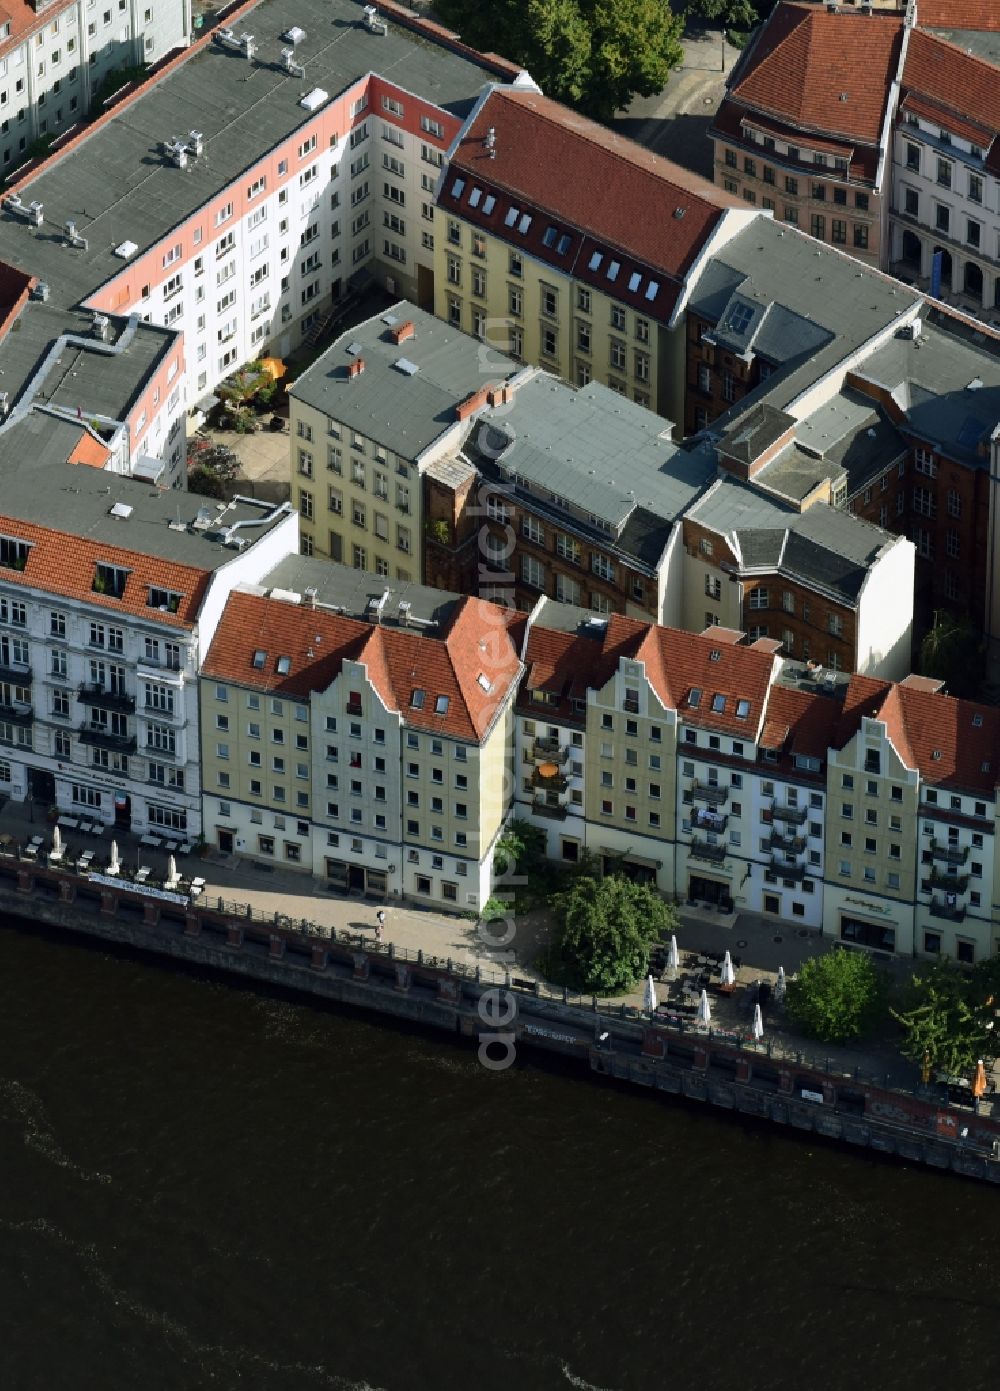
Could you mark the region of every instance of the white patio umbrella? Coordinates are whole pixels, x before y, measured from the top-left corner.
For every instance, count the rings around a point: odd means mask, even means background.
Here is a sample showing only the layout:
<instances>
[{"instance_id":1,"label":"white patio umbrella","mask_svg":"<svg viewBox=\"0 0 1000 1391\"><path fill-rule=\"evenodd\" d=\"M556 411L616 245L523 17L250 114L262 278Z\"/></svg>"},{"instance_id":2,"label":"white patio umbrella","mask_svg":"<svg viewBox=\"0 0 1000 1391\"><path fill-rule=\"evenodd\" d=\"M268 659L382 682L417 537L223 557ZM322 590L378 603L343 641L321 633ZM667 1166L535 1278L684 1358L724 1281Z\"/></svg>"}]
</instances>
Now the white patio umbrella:
<instances>
[{"instance_id":1,"label":"white patio umbrella","mask_svg":"<svg viewBox=\"0 0 1000 1391\"><path fill-rule=\"evenodd\" d=\"M120 873L121 864L120 863L117 841L113 840L111 844L110 857L108 872L111 875L116 875Z\"/></svg>"},{"instance_id":2,"label":"white patio umbrella","mask_svg":"<svg viewBox=\"0 0 1000 1391\"><path fill-rule=\"evenodd\" d=\"M657 1005L657 997L654 982L651 973L647 978L644 994L643 1007L646 1012L652 1014L656 1011Z\"/></svg>"},{"instance_id":3,"label":"white patio umbrella","mask_svg":"<svg viewBox=\"0 0 1000 1391\"><path fill-rule=\"evenodd\" d=\"M786 983L785 974L783 966L779 966L775 989L775 998L778 1002L783 999L786 989Z\"/></svg>"},{"instance_id":4,"label":"white patio umbrella","mask_svg":"<svg viewBox=\"0 0 1000 1391\"><path fill-rule=\"evenodd\" d=\"M697 1024L707 1026L711 1024L711 1011L706 989L702 989L697 1015Z\"/></svg>"},{"instance_id":5,"label":"white patio umbrella","mask_svg":"<svg viewBox=\"0 0 1000 1391\"><path fill-rule=\"evenodd\" d=\"M721 982L723 986L731 986L735 984L735 973L730 952L726 950L721 969Z\"/></svg>"},{"instance_id":6,"label":"white patio umbrella","mask_svg":"<svg viewBox=\"0 0 1000 1391\"><path fill-rule=\"evenodd\" d=\"M755 1004L752 1026L752 1034L754 1039L758 1040L763 1036L764 1030L761 1007L759 1003Z\"/></svg>"},{"instance_id":7,"label":"white patio umbrella","mask_svg":"<svg viewBox=\"0 0 1000 1391\"><path fill-rule=\"evenodd\" d=\"M172 885L176 884L179 878L175 857L171 854L168 858L168 865L167 880L168 884Z\"/></svg>"},{"instance_id":8,"label":"white patio umbrella","mask_svg":"<svg viewBox=\"0 0 1000 1391\"><path fill-rule=\"evenodd\" d=\"M52 848L54 853L59 853L62 849L62 839L59 827L56 825L53 831Z\"/></svg>"},{"instance_id":9,"label":"white patio umbrella","mask_svg":"<svg viewBox=\"0 0 1000 1391\"><path fill-rule=\"evenodd\" d=\"M679 953L675 934L671 934L668 958L668 965L671 970L677 970L679 966Z\"/></svg>"}]
</instances>

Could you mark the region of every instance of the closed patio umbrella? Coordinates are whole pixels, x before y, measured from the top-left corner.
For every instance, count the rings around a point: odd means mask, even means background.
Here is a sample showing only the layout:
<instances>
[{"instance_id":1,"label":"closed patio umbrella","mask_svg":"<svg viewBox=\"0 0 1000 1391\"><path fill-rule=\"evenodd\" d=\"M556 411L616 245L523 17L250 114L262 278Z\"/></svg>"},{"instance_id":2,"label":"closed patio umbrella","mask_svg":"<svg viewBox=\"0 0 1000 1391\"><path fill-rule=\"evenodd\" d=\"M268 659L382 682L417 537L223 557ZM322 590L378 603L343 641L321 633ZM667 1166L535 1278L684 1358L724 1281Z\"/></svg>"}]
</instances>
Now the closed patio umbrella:
<instances>
[{"instance_id":1,"label":"closed patio umbrella","mask_svg":"<svg viewBox=\"0 0 1000 1391\"><path fill-rule=\"evenodd\" d=\"M643 1006L645 1011L652 1014L656 1011L657 1005L657 999L655 987L651 973L647 978L644 994Z\"/></svg>"},{"instance_id":2,"label":"closed patio umbrella","mask_svg":"<svg viewBox=\"0 0 1000 1391\"><path fill-rule=\"evenodd\" d=\"M677 942L675 934L671 934L668 958L668 965L671 970L676 970L679 966L679 954Z\"/></svg>"},{"instance_id":3,"label":"closed patio umbrella","mask_svg":"<svg viewBox=\"0 0 1000 1391\"><path fill-rule=\"evenodd\" d=\"M984 1095L987 1089L987 1081L983 1059L978 1059L976 1070L972 1085L972 1094L974 1098L979 1099Z\"/></svg>"},{"instance_id":4,"label":"closed patio umbrella","mask_svg":"<svg viewBox=\"0 0 1000 1391\"><path fill-rule=\"evenodd\" d=\"M735 973L730 952L726 950L721 969L721 981L722 985L728 987L735 984Z\"/></svg>"},{"instance_id":5,"label":"closed patio umbrella","mask_svg":"<svg viewBox=\"0 0 1000 1391\"><path fill-rule=\"evenodd\" d=\"M114 876L119 875L121 867L118 848L116 839L111 842L110 856L110 860L107 871L109 875Z\"/></svg>"},{"instance_id":6,"label":"closed patio umbrella","mask_svg":"<svg viewBox=\"0 0 1000 1391\"><path fill-rule=\"evenodd\" d=\"M697 1023L704 1026L710 1025L711 1021L711 1010L706 990L702 989L697 1015Z\"/></svg>"},{"instance_id":7,"label":"closed patio umbrella","mask_svg":"<svg viewBox=\"0 0 1000 1391\"><path fill-rule=\"evenodd\" d=\"M786 987L786 983L785 974L783 966L779 966L775 989L775 1000L780 1001L784 998Z\"/></svg>"},{"instance_id":8,"label":"closed patio umbrella","mask_svg":"<svg viewBox=\"0 0 1000 1391\"><path fill-rule=\"evenodd\" d=\"M759 1003L755 1005L752 1026L752 1033L754 1040L759 1040L763 1036L764 1030L761 1007Z\"/></svg>"},{"instance_id":9,"label":"closed patio umbrella","mask_svg":"<svg viewBox=\"0 0 1000 1391\"><path fill-rule=\"evenodd\" d=\"M55 854L62 850L62 838L60 830L57 824L53 831L52 844L52 849Z\"/></svg>"}]
</instances>

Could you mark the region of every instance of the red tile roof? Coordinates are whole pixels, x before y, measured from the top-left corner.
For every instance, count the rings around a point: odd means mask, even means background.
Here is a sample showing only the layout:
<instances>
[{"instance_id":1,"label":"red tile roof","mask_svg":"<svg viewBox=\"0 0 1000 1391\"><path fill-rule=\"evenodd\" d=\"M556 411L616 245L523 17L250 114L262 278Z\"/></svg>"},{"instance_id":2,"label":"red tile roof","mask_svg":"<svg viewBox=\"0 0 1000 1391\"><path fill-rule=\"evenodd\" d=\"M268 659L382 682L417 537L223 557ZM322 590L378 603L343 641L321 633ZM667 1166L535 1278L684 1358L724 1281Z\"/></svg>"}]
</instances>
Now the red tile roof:
<instances>
[{"instance_id":1,"label":"red tile roof","mask_svg":"<svg viewBox=\"0 0 1000 1391\"><path fill-rule=\"evenodd\" d=\"M202 673L207 677L300 699L329 687L347 659L363 663L376 690L388 708L403 714L408 725L480 742L521 669L504 610L474 598L465 598L444 636L373 625L363 621L254 594L238 592L230 596L205 660ZM422 710L411 707L412 692L418 688L426 692ZM279 657L289 658L289 670L283 674L277 669ZM437 698L447 697L447 711L436 713ZM265 653L262 668L254 667L254 653ZM489 691L479 683L480 673L490 684Z\"/></svg>"},{"instance_id":2,"label":"red tile roof","mask_svg":"<svg viewBox=\"0 0 1000 1391\"><path fill-rule=\"evenodd\" d=\"M26 35L43 28L74 5L74 0L62 0L62 3L53 3L43 9L35 0L4 0L0 10L0 22L10 22L10 35L0 45L0 55L9 53L21 45Z\"/></svg>"},{"instance_id":3,"label":"red tile roof","mask_svg":"<svg viewBox=\"0 0 1000 1391\"><path fill-rule=\"evenodd\" d=\"M609 262L608 248L622 252L622 270L613 284L615 296L627 299L626 286L633 269L654 273L662 288L645 309L654 317L668 316L680 284L727 208L747 209L745 204L699 177L541 95L526 91L496 90L488 97L452 159L440 203L542 260L579 274L597 248L606 253L596 280L607 292L613 286L601 278ZM523 234L504 223L510 207L532 214L532 226ZM542 240L550 224L570 239L561 254ZM487 215L483 196L473 209L468 202L474 187L495 194L496 204ZM454 195L455 173L465 178L465 187ZM491 128L495 137L491 151L484 141ZM645 302L641 291L636 305Z\"/></svg>"},{"instance_id":4,"label":"red tile roof","mask_svg":"<svg viewBox=\"0 0 1000 1391\"><path fill-rule=\"evenodd\" d=\"M871 16L845 11L833 15L817 5L778 4L735 74L729 95L739 102L804 129L877 143L884 123L890 87L895 76L903 30L901 17L875 14Z\"/></svg>"},{"instance_id":5,"label":"red tile roof","mask_svg":"<svg viewBox=\"0 0 1000 1391\"><path fill-rule=\"evenodd\" d=\"M916 30L911 32L903 75L904 100L917 95L930 100L945 113L952 112L956 118L973 118L977 127L985 127L994 135L1000 131L1000 84L995 67L937 36ZM943 114L932 118L949 128L953 125ZM992 170L998 152L995 142L988 165ZM974 143L983 144L981 137L974 137Z\"/></svg>"},{"instance_id":6,"label":"red tile roof","mask_svg":"<svg viewBox=\"0 0 1000 1391\"><path fill-rule=\"evenodd\" d=\"M956 135L982 147L988 147L994 137L996 132L965 116L957 115L939 102L918 94L908 93L902 102L899 110L904 114L911 113L947 129L951 134Z\"/></svg>"},{"instance_id":7,"label":"red tile roof","mask_svg":"<svg viewBox=\"0 0 1000 1391\"><path fill-rule=\"evenodd\" d=\"M0 515L0 533L31 543L24 571L2 569L3 583L33 587L55 595L82 600L89 605L106 609L108 618L127 613L177 627L193 627L211 575L208 571L40 526L33 523ZM92 591L97 562L125 569L129 572L122 598ZM148 607L148 587L163 588L183 596L175 614Z\"/></svg>"},{"instance_id":8,"label":"red tile roof","mask_svg":"<svg viewBox=\"0 0 1000 1391\"><path fill-rule=\"evenodd\" d=\"M587 689L601 689L612 677L622 656L633 657L647 630L647 624L617 615L611 615L602 633L596 636L547 628L539 624L531 625L526 654L526 671L518 708L539 718L584 720L572 710L572 699L586 699ZM542 706L531 702L530 692L536 689L557 697L556 703Z\"/></svg>"},{"instance_id":9,"label":"red tile roof","mask_svg":"<svg viewBox=\"0 0 1000 1391\"><path fill-rule=\"evenodd\" d=\"M998 755L1000 751L1000 710L947 696L898 685L893 687L876 718L885 722L887 735L907 766L918 769L923 780L938 785L992 796L998 781Z\"/></svg>"},{"instance_id":10,"label":"red tile roof","mask_svg":"<svg viewBox=\"0 0 1000 1391\"><path fill-rule=\"evenodd\" d=\"M1000 11L995 0L920 0L918 7L918 22L922 28L943 28L994 31L1000 30Z\"/></svg>"},{"instance_id":11,"label":"red tile roof","mask_svg":"<svg viewBox=\"0 0 1000 1391\"><path fill-rule=\"evenodd\" d=\"M841 706L835 698L824 694L812 694L775 684L771 689L767 705L767 724L774 722L786 731L783 746L789 754L815 758L825 762L841 715Z\"/></svg>"},{"instance_id":12,"label":"red tile roof","mask_svg":"<svg viewBox=\"0 0 1000 1391\"><path fill-rule=\"evenodd\" d=\"M841 749L853 738L860 728L862 718L878 718L878 711L892 687L890 682L855 674L850 678L836 728L832 746Z\"/></svg>"},{"instance_id":13,"label":"red tile roof","mask_svg":"<svg viewBox=\"0 0 1000 1391\"><path fill-rule=\"evenodd\" d=\"M665 705L678 710L686 723L755 740L760 729L769 685L775 668L776 657L744 646L721 645L717 647L701 636L675 629L651 626L634 657L646 662L649 680ZM736 714L739 700L749 702L745 716ZM715 696L724 697L723 709L716 711L712 709ZM691 692L700 691L697 706L691 706Z\"/></svg>"}]
</instances>

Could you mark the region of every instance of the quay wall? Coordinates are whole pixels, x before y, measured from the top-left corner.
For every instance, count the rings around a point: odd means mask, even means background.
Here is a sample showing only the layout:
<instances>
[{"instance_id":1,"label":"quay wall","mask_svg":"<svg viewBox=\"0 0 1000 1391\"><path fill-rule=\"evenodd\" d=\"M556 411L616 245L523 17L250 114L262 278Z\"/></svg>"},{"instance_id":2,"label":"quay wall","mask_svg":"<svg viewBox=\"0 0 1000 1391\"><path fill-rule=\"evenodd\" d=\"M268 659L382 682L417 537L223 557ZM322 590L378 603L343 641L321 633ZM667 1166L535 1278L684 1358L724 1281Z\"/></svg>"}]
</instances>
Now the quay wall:
<instances>
[{"instance_id":1,"label":"quay wall","mask_svg":"<svg viewBox=\"0 0 1000 1391\"><path fill-rule=\"evenodd\" d=\"M1000 1121L912 1092L881 1087L852 1074L836 1073L798 1055L775 1056L735 1040L668 1027L621 1006L589 1008L542 996L525 982L510 981L500 988L475 968L414 953L398 954L390 945L277 917L274 922L220 901L201 903L127 883L113 884L73 872L0 856L0 914L162 956L482 1042L498 1029L482 997L496 991L515 1013L508 1027L516 1046L574 1059L583 1071L638 1087L954 1173L1000 1183Z\"/></svg>"}]
</instances>

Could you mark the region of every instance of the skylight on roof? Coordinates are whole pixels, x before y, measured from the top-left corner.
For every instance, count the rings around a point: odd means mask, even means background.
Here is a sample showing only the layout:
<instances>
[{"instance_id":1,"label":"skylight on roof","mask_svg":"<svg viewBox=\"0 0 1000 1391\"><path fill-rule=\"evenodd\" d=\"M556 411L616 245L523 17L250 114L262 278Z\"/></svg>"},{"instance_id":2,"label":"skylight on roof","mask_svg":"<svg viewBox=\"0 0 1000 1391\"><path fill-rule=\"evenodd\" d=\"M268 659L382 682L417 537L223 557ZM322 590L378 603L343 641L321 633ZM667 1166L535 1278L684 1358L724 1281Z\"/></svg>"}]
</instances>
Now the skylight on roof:
<instances>
[{"instance_id":1,"label":"skylight on roof","mask_svg":"<svg viewBox=\"0 0 1000 1391\"><path fill-rule=\"evenodd\" d=\"M527 233L531 225L532 219L532 215L526 213L521 216L518 226L519 233L523 235Z\"/></svg>"},{"instance_id":2,"label":"skylight on roof","mask_svg":"<svg viewBox=\"0 0 1000 1391\"><path fill-rule=\"evenodd\" d=\"M482 210L484 214L489 215L494 209L496 201L495 196L491 194L487 194L484 201Z\"/></svg>"},{"instance_id":3,"label":"skylight on roof","mask_svg":"<svg viewBox=\"0 0 1000 1391\"><path fill-rule=\"evenodd\" d=\"M552 247L556 240L558 234L557 229L554 225L549 225L546 230L543 236L543 245L546 247Z\"/></svg>"},{"instance_id":4,"label":"skylight on roof","mask_svg":"<svg viewBox=\"0 0 1000 1391\"><path fill-rule=\"evenodd\" d=\"M520 215L520 209L515 206L511 206L506 213L504 221L507 227L513 227Z\"/></svg>"},{"instance_id":5,"label":"skylight on roof","mask_svg":"<svg viewBox=\"0 0 1000 1391\"><path fill-rule=\"evenodd\" d=\"M571 243L571 238L569 234L563 233L560 237L556 248L558 256L565 255L568 250Z\"/></svg>"},{"instance_id":6,"label":"skylight on roof","mask_svg":"<svg viewBox=\"0 0 1000 1391\"><path fill-rule=\"evenodd\" d=\"M591 256L588 265L589 271L594 271L598 270L603 259L603 253L596 251Z\"/></svg>"},{"instance_id":7,"label":"skylight on roof","mask_svg":"<svg viewBox=\"0 0 1000 1391\"><path fill-rule=\"evenodd\" d=\"M253 668L257 670L263 670L265 665L267 654L265 650L257 649L254 653L252 661Z\"/></svg>"},{"instance_id":8,"label":"skylight on roof","mask_svg":"<svg viewBox=\"0 0 1000 1391\"><path fill-rule=\"evenodd\" d=\"M616 281L620 268L620 261L612 260L609 264L605 273L606 277L609 281Z\"/></svg>"},{"instance_id":9,"label":"skylight on roof","mask_svg":"<svg viewBox=\"0 0 1000 1391\"><path fill-rule=\"evenodd\" d=\"M435 702L435 713L439 715L443 715L447 714L449 706L449 697L445 695L437 695Z\"/></svg>"},{"instance_id":10,"label":"skylight on roof","mask_svg":"<svg viewBox=\"0 0 1000 1391\"><path fill-rule=\"evenodd\" d=\"M477 683L484 692L488 693L492 690L493 684L485 674L485 673L480 672L477 677Z\"/></svg>"},{"instance_id":11,"label":"skylight on roof","mask_svg":"<svg viewBox=\"0 0 1000 1391\"><path fill-rule=\"evenodd\" d=\"M646 288L645 295L645 299L651 303L655 298L659 288L659 283L651 279Z\"/></svg>"},{"instance_id":12,"label":"skylight on roof","mask_svg":"<svg viewBox=\"0 0 1000 1391\"><path fill-rule=\"evenodd\" d=\"M412 709L422 710L424 705L425 697L425 691L421 688L416 688L412 691L410 704Z\"/></svg>"},{"instance_id":13,"label":"skylight on roof","mask_svg":"<svg viewBox=\"0 0 1000 1391\"><path fill-rule=\"evenodd\" d=\"M726 696L717 692L712 698L711 708L713 713L724 713L726 708Z\"/></svg>"},{"instance_id":14,"label":"skylight on roof","mask_svg":"<svg viewBox=\"0 0 1000 1391\"><path fill-rule=\"evenodd\" d=\"M750 702L746 699L742 698L737 700L736 713L737 718L744 719L748 716L750 708Z\"/></svg>"},{"instance_id":15,"label":"skylight on roof","mask_svg":"<svg viewBox=\"0 0 1000 1391\"><path fill-rule=\"evenodd\" d=\"M482 197L483 191L480 187L473 187L470 193L468 202L470 207L474 208L478 207Z\"/></svg>"},{"instance_id":16,"label":"skylight on roof","mask_svg":"<svg viewBox=\"0 0 1000 1391\"><path fill-rule=\"evenodd\" d=\"M688 697L688 707L697 709L700 703L702 693L700 688L695 687L690 690Z\"/></svg>"},{"instance_id":17,"label":"skylight on roof","mask_svg":"<svg viewBox=\"0 0 1000 1391\"><path fill-rule=\"evenodd\" d=\"M290 673L291 667L291 660L289 656L283 655L277 659L276 670L279 675L286 675Z\"/></svg>"},{"instance_id":18,"label":"skylight on roof","mask_svg":"<svg viewBox=\"0 0 1000 1391\"><path fill-rule=\"evenodd\" d=\"M411 360L405 357L400 357L395 361L394 365L398 371L408 376L413 376L419 371L419 367Z\"/></svg>"},{"instance_id":19,"label":"skylight on roof","mask_svg":"<svg viewBox=\"0 0 1000 1391\"><path fill-rule=\"evenodd\" d=\"M725 325L732 330L734 334L741 335L745 333L753 316L754 311L752 306L738 301L733 305L725 319Z\"/></svg>"},{"instance_id":20,"label":"skylight on roof","mask_svg":"<svg viewBox=\"0 0 1000 1391\"><path fill-rule=\"evenodd\" d=\"M465 180L460 177L456 177L453 183L451 192L453 197L457 199L461 196L465 186Z\"/></svg>"},{"instance_id":21,"label":"skylight on roof","mask_svg":"<svg viewBox=\"0 0 1000 1391\"><path fill-rule=\"evenodd\" d=\"M629 292L634 293L638 290L641 283L642 277L641 272L634 272L629 276L628 287Z\"/></svg>"}]
</instances>

